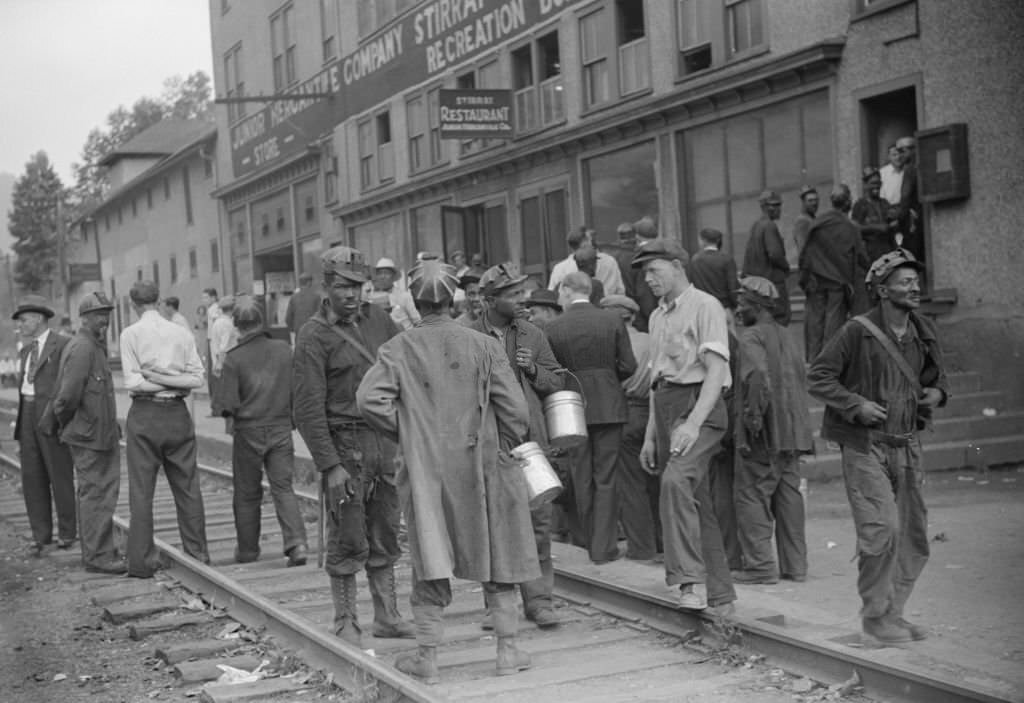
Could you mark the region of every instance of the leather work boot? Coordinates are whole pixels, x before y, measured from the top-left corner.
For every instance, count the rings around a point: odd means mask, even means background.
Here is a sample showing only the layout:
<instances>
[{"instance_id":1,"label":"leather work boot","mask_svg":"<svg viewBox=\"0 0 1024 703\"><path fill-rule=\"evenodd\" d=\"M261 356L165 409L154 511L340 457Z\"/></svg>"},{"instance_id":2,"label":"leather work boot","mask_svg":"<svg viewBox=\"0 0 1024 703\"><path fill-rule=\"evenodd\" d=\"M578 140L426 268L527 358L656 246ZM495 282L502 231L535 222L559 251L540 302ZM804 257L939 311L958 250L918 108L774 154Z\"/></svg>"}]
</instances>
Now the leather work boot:
<instances>
[{"instance_id":1,"label":"leather work boot","mask_svg":"<svg viewBox=\"0 0 1024 703\"><path fill-rule=\"evenodd\" d=\"M415 634L418 646L416 653L410 653L399 656L394 664L399 671L423 679L426 684L437 684L440 680L437 664L436 650L443 636L442 608L438 606L428 605L426 606L413 606L413 613L415 624Z\"/></svg>"},{"instance_id":2,"label":"leather work boot","mask_svg":"<svg viewBox=\"0 0 1024 703\"><path fill-rule=\"evenodd\" d=\"M547 607L542 607L526 615L527 619L533 622L541 629L549 629L557 627L561 624L561 620L553 608Z\"/></svg>"},{"instance_id":3,"label":"leather work boot","mask_svg":"<svg viewBox=\"0 0 1024 703\"><path fill-rule=\"evenodd\" d=\"M706 585L701 583L692 583L680 585L679 606L680 609L698 611L705 610L707 606Z\"/></svg>"},{"instance_id":4,"label":"leather work boot","mask_svg":"<svg viewBox=\"0 0 1024 703\"><path fill-rule=\"evenodd\" d=\"M355 574L338 577L330 577L332 595L335 611L333 629L335 635L362 650L361 629L358 623L356 606L357 600L357 587Z\"/></svg>"},{"instance_id":5,"label":"leather work boot","mask_svg":"<svg viewBox=\"0 0 1024 703\"><path fill-rule=\"evenodd\" d=\"M496 673L500 676L513 674L531 667L531 659L529 653L517 649L518 617L518 609L516 603L516 595L514 591L510 590L485 594L491 614L497 639Z\"/></svg>"},{"instance_id":6,"label":"leather work boot","mask_svg":"<svg viewBox=\"0 0 1024 703\"><path fill-rule=\"evenodd\" d=\"M290 567L304 566L307 562L307 549L305 545L300 544L293 547L286 553L287 557L287 566Z\"/></svg>"},{"instance_id":7,"label":"leather work boot","mask_svg":"<svg viewBox=\"0 0 1024 703\"><path fill-rule=\"evenodd\" d=\"M374 608L373 636L379 638L400 638L411 639L416 637L416 629L412 623L402 619L397 607L397 599L394 570L392 566L380 568L367 569L368 580Z\"/></svg>"},{"instance_id":8,"label":"leather work boot","mask_svg":"<svg viewBox=\"0 0 1024 703\"><path fill-rule=\"evenodd\" d=\"M927 629L921 626L911 623L903 618L902 616L896 617L896 622L910 633L913 640L916 641L921 641L927 639L928 635Z\"/></svg>"},{"instance_id":9,"label":"leather work boot","mask_svg":"<svg viewBox=\"0 0 1024 703\"><path fill-rule=\"evenodd\" d=\"M863 632L881 642L886 643L897 643L908 642L912 640L912 633L899 624L898 620L890 615L872 618L864 617L862 623Z\"/></svg>"}]
</instances>

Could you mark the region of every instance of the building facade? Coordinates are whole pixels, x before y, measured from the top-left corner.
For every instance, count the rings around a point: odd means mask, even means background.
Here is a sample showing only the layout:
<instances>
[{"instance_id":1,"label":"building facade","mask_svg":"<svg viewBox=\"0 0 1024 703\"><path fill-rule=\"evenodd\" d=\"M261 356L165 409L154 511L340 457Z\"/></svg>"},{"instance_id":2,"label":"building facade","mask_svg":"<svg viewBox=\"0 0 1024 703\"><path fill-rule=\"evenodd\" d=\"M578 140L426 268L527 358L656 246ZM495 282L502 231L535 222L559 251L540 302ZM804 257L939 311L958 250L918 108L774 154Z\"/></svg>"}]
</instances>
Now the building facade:
<instances>
[{"instance_id":1,"label":"building facade","mask_svg":"<svg viewBox=\"0 0 1024 703\"><path fill-rule=\"evenodd\" d=\"M834 183L847 182L859 196L861 168L885 163L886 147L898 138L955 124L965 125L966 143L951 162L949 144L927 151L930 183L969 178L970 188L923 204L929 310L939 316L953 345L970 351L978 334L986 335L997 370L1024 348L1023 292L1009 282L1020 263L1020 236L1011 224L1024 214L1013 193L1024 133L1013 95L1024 67L1019 37L1024 26L1024 5L1013 0L502 0L384 0L297 2L211 0L217 95L290 92L321 96L251 107L244 117L231 105L219 109L219 160L234 176L219 188L236 264L254 282L276 267L308 268L316 251L335 238L407 266L418 251L482 253L489 263L511 261L542 282L554 263L566 256L565 234L584 224L596 229L599 241L611 244L617 224L651 214L663 232L693 249L702 226L725 232L725 249L741 262L751 224L759 217L758 194L769 187L783 196L782 228L792 264L798 256L791 235L802 185L815 185L824 195ZM512 91L513 139L442 140L439 121L440 89L491 88ZM1016 372L1012 396L1024 401L1024 379Z\"/></svg>"},{"instance_id":2,"label":"building facade","mask_svg":"<svg viewBox=\"0 0 1024 703\"><path fill-rule=\"evenodd\" d=\"M78 245L83 257L94 249L103 283L83 285L71 305L73 314L77 309L77 299L95 287L101 287L116 305L110 324L111 339L116 341L121 331L136 319L128 295L133 282L151 279L159 285L161 297L178 297L181 312L190 322L201 341L205 333L206 315L200 299L204 288L213 287L223 294L231 283L223 266L232 262L222 256L219 202L210 196L216 182L215 154L217 138L216 127L206 122L165 120L151 127L106 157L103 164L109 168L110 192L99 205L76 223Z\"/></svg>"}]
</instances>

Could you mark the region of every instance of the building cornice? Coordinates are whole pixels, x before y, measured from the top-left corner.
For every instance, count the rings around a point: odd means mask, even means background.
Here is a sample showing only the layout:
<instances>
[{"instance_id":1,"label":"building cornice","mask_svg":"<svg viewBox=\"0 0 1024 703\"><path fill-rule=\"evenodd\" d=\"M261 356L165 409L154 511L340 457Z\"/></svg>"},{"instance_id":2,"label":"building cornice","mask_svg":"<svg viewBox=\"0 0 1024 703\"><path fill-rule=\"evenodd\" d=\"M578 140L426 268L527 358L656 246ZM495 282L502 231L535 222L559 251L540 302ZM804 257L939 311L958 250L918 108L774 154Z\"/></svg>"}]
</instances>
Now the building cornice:
<instances>
[{"instance_id":1,"label":"building cornice","mask_svg":"<svg viewBox=\"0 0 1024 703\"><path fill-rule=\"evenodd\" d=\"M320 152L312 153L307 152L298 154L267 172L257 173L232 182L211 192L211 196L222 200L227 208L231 209L243 203L265 194L278 190L280 187L318 173L320 160Z\"/></svg>"},{"instance_id":2,"label":"building cornice","mask_svg":"<svg viewBox=\"0 0 1024 703\"><path fill-rule=\"evenodd\" d=\"M750 59L680 83L671 93L634 100L590 116L582 123L552 131L500 151L488 150L466 162L442 171L433 170L409 181L346 204L334 205L329 211L336 217L358 220L390 210L405 203L446 193L484 178L501 175L658 130L669 124L696 118L738 105L786 92L834 76L846 42L844 36L825 40L782 56L771 56L764 60Z\"/></svg>"}]
</instances>

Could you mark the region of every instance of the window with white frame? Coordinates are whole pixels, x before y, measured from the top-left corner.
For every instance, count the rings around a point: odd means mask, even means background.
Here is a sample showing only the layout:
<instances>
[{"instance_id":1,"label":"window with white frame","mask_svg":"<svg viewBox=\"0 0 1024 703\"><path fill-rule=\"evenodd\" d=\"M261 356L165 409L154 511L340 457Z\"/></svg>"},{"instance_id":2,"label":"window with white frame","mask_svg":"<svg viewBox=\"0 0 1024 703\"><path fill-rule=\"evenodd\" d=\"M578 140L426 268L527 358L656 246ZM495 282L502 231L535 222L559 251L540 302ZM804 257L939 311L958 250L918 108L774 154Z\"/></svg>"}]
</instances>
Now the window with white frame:
<instances>
[{"instance_id":1,"label":"window with white frame","mask_svg":"<svg viewBox=\"0 0 1024 703\"><path fill-rule=\"evenodd\" d=\"M559 36L556 30L516 49L511 53L513 86L515 99L516 132L524 132L558 123L565 119L564 96L564 86L561 67Z\"/></svg>"},{"instance_id":2,"label":"window with white frame","mask_svg":"<svg viewBox=\"0 0 1024 703\"><path fill-rule=\"evenodd\" d=\"M762 47L767 43L763 0L676 0L677 66L677 77L683 78L720 66L737 56L742 57L745 53Z\"/></svg>"},{"instance_id":3,"label":"window with white frame","mask_svg":"<svg viewBox=\"0 0 1024 703\"><path fill-rule=\"evenodd\" d=\"M394 168L395 162L391 130L390 111L383 111L374 117L376 132L379 179L382 183L392 181L395 176Z\"/></svg>"},{"instance_id":4,"label":"window with white frame","mask_svg":"<svg viewBox=\"0 0 1024 703\"><path fill-rule=\"evenodd\" d=\"M242 44L238 43L224 55L224 81L226 88L226 98L241 97L245 96L245 85L242 75L241 56ZM245 116L245 103L228 103L227 107L229 122L233 122Z\"/></svg>"},{"instance_id":5,"label":"window with white frame","mask_svg":"<svg viewBox=\"0 0 1024 703\"><path fill-rule=\"evenodd\" d=\"M338 0L320 0L321 43L322 51L322 62L327 62L337 57L338 53L337 33L338 23Z\"/></svg>"},{"instance_id":6,"label":"window with white frame","mask_svg":"<svg viewBox=\"0 0 1024 703\"><path fill-rule=\"evenodd\" d=\"M376 168L376 149L374 131L374 124L372 118L367 118L357 123L357 139L359 148L360 166L360 180L361 188L365 190L373 187L377 183Z\"/></svg>"},{"instance_id":7,"label":"window with white frame","mask_svg":"<svg viewBox=\"0 0 1024 703\"><path fill-rule=\"evenodd\" d=\"M294 23L294 9L292 5L288 4L271 16L270 22L273 78L274 91L280 91L293 84L297 81L296 57L296 33Z\"/></svg>"},{"instance_id":8,"label":"window with white frame","mask_svg":"<svg viewBox=\"0 0 1024 703\"><path fill-rule=\"evenodd\" d=\"M406 103L408 136L410 160L410 173L416 173L447 162L447 150L440 136L439 109L439 96L440 86L435 86L408 98Z\"/></svg>"},{"instance_id":9,"label":"window with white frame","mask_svg":"<svg viewBox=\"0 0 1024 703\"><path fill-rule=\"evenodd\" d=\"M360 165L360 183L363 191L394 180L394 153L391 130L390 111L382 111L357 122L357 139L359 147Z\"/></svg>"},{"instance_id":10,"label":"window with white frame","mask_svg":"<svg viewBox=\"0 0 1024 703\"><path fill-rule=\"evenodd\" d=\"M715 56L713 44L712 11L715 3L709 3L702 0L677 0L678 71L679 75L688 75L710 68Z\"/></svg>"},{"instance_id":11,"label":"window with white frame","mask_svg":"<svg viewBox=\"0 0 1024 703\"><path fill-rule=\"evenodd\" d=\"M621 95L626 95L650 88L650 65L649 44L646 32L644 0L615 0L616 36L618 50L619 91Z\"/></svg>"},{"instance_id":12,"label":"window with white frame","mask_svg":"<svg viewBox=\"0 0 1024 703\"><path fill-rule=\"evenodd\" d=\"M605 8L600 8L580 18L580 38L583 86L583 101L585 109L597 106L610 100L611 94L609 83L609 69L610 59L608 54L606 37Z\"/></svg>"},{"instance_id":13,"label":"window with white frame","mask_svg":"<svg viewBox=\"0 0 1024 703\"><path fill-rule=\"evenodd\" d=\"M738 54L760 46L764 43L763 12L763 0L726 0L727 21L730 55Z\"/></svg>"}]
</instances>

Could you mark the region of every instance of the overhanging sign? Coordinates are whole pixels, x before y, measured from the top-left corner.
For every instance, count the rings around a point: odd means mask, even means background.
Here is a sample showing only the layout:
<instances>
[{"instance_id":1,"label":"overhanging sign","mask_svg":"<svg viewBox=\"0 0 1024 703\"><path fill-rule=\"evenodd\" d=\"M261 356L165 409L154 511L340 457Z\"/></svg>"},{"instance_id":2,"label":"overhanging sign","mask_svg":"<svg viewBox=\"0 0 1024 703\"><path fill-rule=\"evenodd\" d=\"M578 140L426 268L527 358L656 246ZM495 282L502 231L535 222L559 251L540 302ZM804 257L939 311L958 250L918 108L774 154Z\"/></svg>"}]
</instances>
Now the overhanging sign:
<instances>
[{"instance_id":1,"label":"overhanging sign","mask_svg":"<svg viewBox=\"0 0 1024 703\"><path fill-rule=\"evenodd\" d=\"M341 85L340 101L344 114L343 119L359 114L397 94L446 72L532 29L564 9L578 4L581 0L436 0L426 3L363 43L358 50L340 59Z\"/></svg>"},{"instance_id":2,"label":"overhanging sign","mask_svg":"<svg viewBox=\"0 0 1024 703\"><path fill-rule=\"evenodd\" d=\"M235 178L239 178L301 152L342 120L343 116L338 96L332 100L318 97L292 100L282 100L271 102L257 112L244 118L230 128L232 163ZM340 64L335 62L289 92L300 96L304 93L339 93L341 87L340 76Z\"/></svg>"},{"instance_id":3,"label":"overhanging sign","mask_svg":"<svg viewBox=\"0 0 1024 703\"><path fill-rule=\"evenodd\" d=\"M439 94L440 128L440 136L445 139L512 138L514 134L512 119L512 90L457 89L451 90L442 89Z\"/></svg>"}]
</instances>

